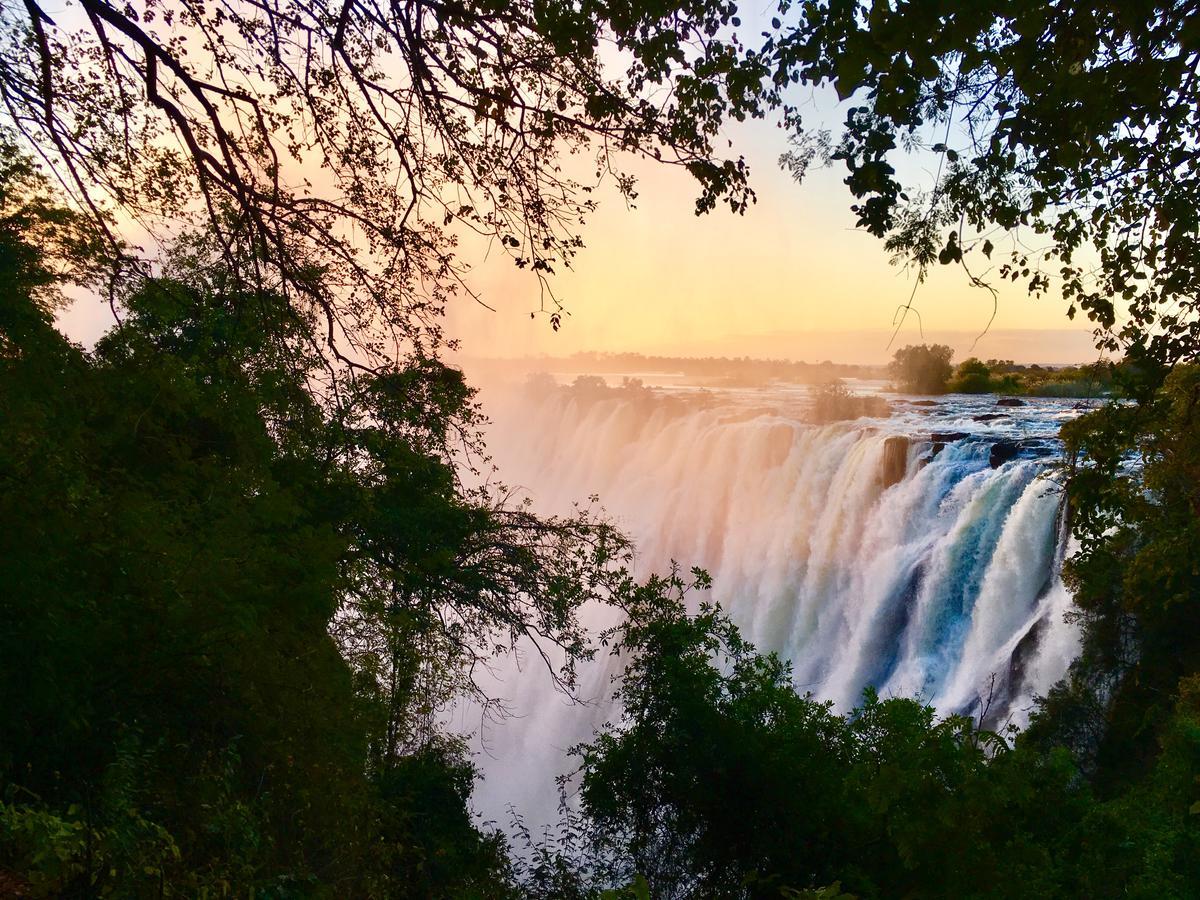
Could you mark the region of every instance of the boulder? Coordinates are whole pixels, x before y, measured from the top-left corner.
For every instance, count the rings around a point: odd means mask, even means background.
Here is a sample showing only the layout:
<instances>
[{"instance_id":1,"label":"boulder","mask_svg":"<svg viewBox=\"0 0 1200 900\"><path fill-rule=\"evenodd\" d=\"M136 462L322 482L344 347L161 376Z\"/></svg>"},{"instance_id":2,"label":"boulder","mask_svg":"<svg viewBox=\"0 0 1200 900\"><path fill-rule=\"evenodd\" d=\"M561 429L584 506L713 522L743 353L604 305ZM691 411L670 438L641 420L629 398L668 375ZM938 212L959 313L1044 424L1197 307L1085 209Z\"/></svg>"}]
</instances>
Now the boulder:
<instances>
[{"instance_id":1,"label":"boulder","mask_svg":"<svg viewBox=\"0 0 1200 900\"><path fill-rule=\"evenodd\" d=\"M930 440L936 443L949 443L964 439L970 436L967 432L934 432L930 434Z\"/></svg>"},{"instance_id":2,"label":"boulder","mask_svg":"<svg viewBox=\"0 0 1200 900\"><path fill-rule=\"evenodd\" d=\"M1056 446L1044 442L1034 441L1027 441L1022 444L1024 452L1039 457L1044 457L1056 455L1059 452Z\"/></svg>"},{"instance_id":3,"label":"boulder","mask_svg":"<svg viewBox=\"0 0 1200 900\"><path fill-rule=\"evenodd\" d=\"M937 407L940 405L937 401L929 400L912 400L908 402L913 406L928 407Z\"/></svg>"},{"instance_id":4,"label":"boulder","mask_svg":"<svg viewBox=\"0 0 1200 900\"><path fill-rule=\"evenodd\" d=\"M889 436L885 441L880 477L881 485L885 489L903 480L907 470L909 443L909 438L905 436Z\"/></svg>"},{"instance_id":5,"label":"boulder","mask_svg":"<svg viewBox=\"0 0 1200 900\"><path fill-rule=\"evenodd\" d=\"M1010 441L1001 441L991 446L989 457L989 463L991 468L995 469L1017 456L1020 450L1020 446L1016 442Z\"/></svg>"},{"instance_id":6,"label":"boulder","mask_svg":"<svg viewBox=\"0 0 1200 900\"><path fill-rule=\"evenodd\" d=\"M975 415L972 420L980 422L988 422L1000 419L1008 418L1008 414L1004 413L991 413L987 414Z\"/></svg>"},{"instance_id":7,"label":"boulder","mask_svg":"<svg viewBox=\"0 0 1200 900\"><path fill-rule=\"evenodd\" d=\"M996 401L996 406L1009 407L1019 407L1026 406L1027 402L1018 398L1012 397L1002 397Z\"/></svg>"}]
</instances>

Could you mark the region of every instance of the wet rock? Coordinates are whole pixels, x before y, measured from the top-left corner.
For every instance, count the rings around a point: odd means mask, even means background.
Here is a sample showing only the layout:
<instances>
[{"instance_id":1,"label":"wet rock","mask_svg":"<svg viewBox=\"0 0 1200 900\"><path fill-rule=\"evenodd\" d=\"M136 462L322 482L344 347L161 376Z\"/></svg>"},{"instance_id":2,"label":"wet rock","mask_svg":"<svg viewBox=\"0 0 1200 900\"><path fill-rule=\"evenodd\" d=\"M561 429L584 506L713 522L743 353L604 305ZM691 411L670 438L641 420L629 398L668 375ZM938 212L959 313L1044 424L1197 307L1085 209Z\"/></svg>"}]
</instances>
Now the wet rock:
<instances>
[{"instance_id":1,"label":"wet rock","mask_svg":"<svg viewBox=\"0 0 1200 900\"><path fill-rule=\"evenodd\" d=\"M1008 414L1004 413L991 413L987 414L975 415L972 420L980 422L988 422L1000 419L1008 418Z\"/></svg>"},{"instance_id":2,"label":"wet rock","mask_svg":"<svg viewBox=\"0 0 1200 900\"><path fill-rule=\"evenodd\" d=\"M929 400L912 400L908 402L913 406L926 407L937 407L941 405L937 401Z\"/></svg>"},{"instance_id":3,"label":"wet rock","mask_svg":"<svg viewBox=\"0 0 1200 900\"><path fill-rule=\"evenodd\" d=\"M949 443L964 439L970 436L967 432L933 432L930 436L930 440L936 443Z\"/></svg>"},{"instance_id":4,"label":"wet rock","mask_svg":"<svg viewBox=\"0 0 1200 900\"><path fill-rule=\"evenodd\" d=\"M996 401L996 406L1009 407L1019 407L1026 406L1027 402L1018 398L1012 397L1003 397Z\"/></svg>"},{"instance_id":5,"label":"wet rock","mask_svg":"<svg viewBox=\"0 0 1200 900\"><path fill-rule=\"evenodd\" d=\"M995 469L1019 455L1020 447L1016 442L1010 441L1002 441L992 445L989 456L989 463L991 468Z\"/></svg>"},{"instance_id":6,"label":"wet rock","mask_svg":"<svg viewBox=\"0 0 1200 900\"><path fill-rule=\"evenodd\" d=\"M1056 447L1046 443L1034 441L1030 441L1023 444L1023 448L1026 453L1039 457L1053 456L1058 452Z\"/></svg>"},{"instance_id":7,"label":"wet rock","mask_svg":"<svg viewBox=\"0 0 1200 900\"><path fill-rule=\"evenodd\" d=\"M937 456L946 446L944 442L936 441L931 444L930 459Z\"/></svg>"},{"instance_id":8,"label":"wet rock","mask_svg":"<svg viewBox=\"0 0 1200 900\"><path fill-rule=\"evenodd\" d=\"M885 439L883 458L880 475L880 480L883 488L885 489L903 480L907 470L909 443L909 438L904 436L891 436Z\"/></svg>"}]
</instances>

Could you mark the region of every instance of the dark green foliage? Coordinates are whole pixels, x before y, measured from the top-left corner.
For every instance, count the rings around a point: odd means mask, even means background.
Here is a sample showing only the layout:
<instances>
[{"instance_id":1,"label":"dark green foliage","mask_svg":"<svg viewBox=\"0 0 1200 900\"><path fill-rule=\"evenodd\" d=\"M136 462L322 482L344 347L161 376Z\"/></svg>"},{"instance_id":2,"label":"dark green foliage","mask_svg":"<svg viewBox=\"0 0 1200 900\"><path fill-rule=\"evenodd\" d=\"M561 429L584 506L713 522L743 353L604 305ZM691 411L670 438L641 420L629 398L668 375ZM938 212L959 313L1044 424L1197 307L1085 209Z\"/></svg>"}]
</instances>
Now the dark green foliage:
<instances>
[{"instance_id":1,"label":"dark green foliage","mask_svg":"<svg viewBox=\"0 0 1200 900\"><path fill-rule=\"evenodd\" d=\"M950 391L964 393L988 393L992 386L991 371L987 366L977 358L972 357L959 364L955 370L954 378L948 386Z\"/></svg>"},{"instance_id":2,"label":"dark green foliage","mask_svg":"<svg viewBox=\"0 0 1200 900\"><path fill-rule=\"evenodd\" d=\"M461 487L448 456L450 441L471 430L471 395L459 373L429 358L346 380L335 404L321 400L322 371L308 322L278 295L250 289L197 239L184 240L159 278L119 281L122 321L88 353L66 341L50 323L59 258L28 239L72 220L9 180L0 239L0 594L0 708L0 873L39 896L237 895L278 896L489 896L509 890L504 842L474 826L467 805L475 775L462 744L437 734L435 710L470 687L466 665L530 630L578 655L586 651L574 612L597 591L612 542L587 520L558 524L504 509Z\"/></svg>"},{"instance_id":3,"label":"dark green foliage","mask_svg":"<svg viewBox=\"0 0 1200 900\"><path fill-rule=\"evenodd\" d=\"M324 494L319 471L278 450L260 411L291 402L274 383L279 372L254 354L261 335L250 315L240 321L202 304L173 284L151 285L129 300L129 318L89 356L67 343L39 312L20 272L3 281L4 354L0 362L0 426L8 437L0 451L0 575L3 579L0 698L7 713L0 756L8 803L34 799L93 830L126 827L126 815L157 823L173 850L139 868L142 838L114 842L110 856L90 846L75 856L60 887L66 894L108 890L112 879L162 878L182 850L194 875L209 884L259 882L266 872L333 873L340 837L337 823L363 796L362 754L350 677L325 626L336 605L337 563L346 541L321 509ZM6 253L29 252L17 236L7 235ZM230 347L228 355L209 352L218 343Z\"/></svg>"},{"instance_id":4,"label":"dark green foliage","mask_svg":"<svg viewBox=\"0 0 1200 900\"><path fill-rule=\"evenodd\" d=\"M914 264L921 276L932 264L961 265L970 284L996 278L1019 283L1038 295L1056 287L1068 304L1068 314L1086 313L1111 351L1142 345L1161 363L1194 358L1200 334L1196 213L1200 171L1193 148L1200 120L1196 10L1189 2L1075 2L1034 0L936 4L878 1L867 3L780 4L783 14L777 33L766 34L761 52L771 63L775 87L791 82L832 84L842 99L851 99L840 138L803 129L799 107L785 111L798 143L785 161L801 176L812 160L842 161L860 227L882 238L899 259ZM906 154L915 148L938 155L934 182L902 179Z\"/></svg>"},{"instance_id":5,"label":"dark green foliage","mask_svg":"<svg viewBox=\"0 0 1200 900\"><path fill-rule=\"evenodd\" d=\"M958 716L941 719L917 701L866 696L863 706L846 719L794 690L788 667L775 657L755 654L720 611L704 604L697 615L686 614L680 580L654 581L637 592L618 649L630 659L619 692L623 720L580 749L583 822L575 824L590 840L592 858L607 861L609 878L623 884L635 872L645 875L654 897L781 897L836 885L856 897L1188 897L1196 879L1197 822L1188 812L1200 755L1194 686L1175 713L1152 777L1119 799L1097 800L1066 750L1016 746Z\"/></svg>"},{"instance_id":6,"label":"dark green foliage","mask_svg":"<svg viewBox=\"0 0 1200 900\"><path fill-rule=\"evenodd\" d=\"M68 344L51 326L59 282L115 271L78 215L57 209L7 143L0 166L0 709L0 889L46 895L502 895L516 876L533 895L636 896L1195 897L1200 891L1200 655L1197 425L1200 22L1193 2L780 3L760 42L730 37L739 9L705 0L680 6L538 3L159 6L154 15L83 0L87 16L54 21L33 2L7 12L0 35L0 88L10 124L60 162L104 231L103 202L172 220L200 186L221 241L186 243L156 279L122 276L109 286L125 320L90 353ZM953 265L1061 294L1097 325L1102 346L1129 354L1118 386L1136 402L1095 412L1066 428L1073 530L1082 547L1066 570L1085 630L1084 653L1013 750L961 719L938 720L918 702L871 698L849 719L794 693L785 664L754 653L715 608L685 615L678 580L619 586L631 616L620 645L629 658L624 720L582 749L584 818L571 833L583 865L547 850L514 876L500 840L473 827L465 810L473 775L460 746L436 733L436 710L471 687L467 667L515 638L546 633L576 660L590 651L574 612L593 596L619 543L589 524L545 524L462 489L447 449L471 425L471 394L459 374L423 354L348 378L347 345L380 363L396 335L418 349L441 343L437 314L460 278L452 255L457 227L490 236L541 279L570 262L593 188L561 176L560 151L596 150L598 177L621 148L682 165L701 182L697 211L752 202L744 161L715 156L723 124L778 111L797 143L784 161L798 177L816 160L842 161L860 224L918 270ZM959 389L1090 395L1093 373L1051 376L971 364ZM806 131L787 89L828 83L851 102L840 137ZM948 347L900 351L893 372L906 391L942 392L950 375ZM307 159L333 168L337 195L289 191L279 172ZM899 157L913 148L939 157L933 184L901 182ZM613 40L628 68L605 81L599 47Z\"/></svg>"},{"instance_id":7,"label":"dark green foliage","mask_svg":"<svg viewBox=\"0 0 1200 900\"><path fill-rule=\"evenodd\" d=\"M893 360L889 365L889 372L895 380L898 389L905 392L921 394L937 394L945 392L948 381L953 371L950 361L954 351L946 345L922 345L907 346L895 352Z\"/></svg>"},{"instance_id":8,"label":"dark green foliage","mask_svg":"<svg viewBox=\"0 0 1200 900\"><path fill-rule=\"evenodd\" d=\"M1159 376L1152 367L1129 371L1129 391L1143 394L1141 403L1107 406L1067 425L1062 432L1070 452L1076 456L1069 483L1073 528L1081 543L1080 552L1067 563L1065 575L1073 591L1085 637L1083 656L1074 666L1069 682L1052 692L1040 728L1073 746L1111 789L1141 777L1158 759L1164 732L1170 729L1184 685L1200 673L1200 503L1200 367L1178 366L1155 388Z\"/></svg>"}]
</instances>

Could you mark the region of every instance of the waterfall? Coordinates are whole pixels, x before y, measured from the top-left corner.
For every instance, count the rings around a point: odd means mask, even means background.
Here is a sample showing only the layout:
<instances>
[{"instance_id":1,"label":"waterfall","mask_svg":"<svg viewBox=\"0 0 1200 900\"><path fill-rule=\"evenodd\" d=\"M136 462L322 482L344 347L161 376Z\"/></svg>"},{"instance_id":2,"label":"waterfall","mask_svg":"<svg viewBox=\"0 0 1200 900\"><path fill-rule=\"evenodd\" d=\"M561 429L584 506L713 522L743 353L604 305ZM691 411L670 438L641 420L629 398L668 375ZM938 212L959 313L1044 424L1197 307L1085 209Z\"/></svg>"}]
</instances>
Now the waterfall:
<instances>
[{"instance_id":1,"label":"waterfall","mask_svg":"<svg viewBox=\"0 0 1200 900\"><path fill-rule=\"evenodd\" d=\"M1008 415L972 415L994 399L943 400L939 411L914 406L894 418L814 426L803 421L801 396L794 391L683 393L588 385L572 389L547 387L486 401L496 424L490 440L501 474L546 513L568 512L571 503L593 494L636 543L639 574L663 570L671 561L704 567L713 576L713 595L757 648L778 652L792 662L797 686L848 712L871 685L884 696L918 696L945 712L976 714L991 726L1026 722L1034 698L1060 679L1077 650L1078 636L1063 617L1070 600L1058 574L1065 548L1057 487L1044 475L1058 422L1071 413L1057 400ZM495 815L500 797L544 815L553 809L531 795L553 796L552 777L567 767L564 751L614 715L608 704L610 672L599 664L586 673L582 692L592 705L571 705L533 671L501 675L501 688L519 717L494 729L481 762L487 776L479 794L484 811Z\"/></svg>"}]
</instances>

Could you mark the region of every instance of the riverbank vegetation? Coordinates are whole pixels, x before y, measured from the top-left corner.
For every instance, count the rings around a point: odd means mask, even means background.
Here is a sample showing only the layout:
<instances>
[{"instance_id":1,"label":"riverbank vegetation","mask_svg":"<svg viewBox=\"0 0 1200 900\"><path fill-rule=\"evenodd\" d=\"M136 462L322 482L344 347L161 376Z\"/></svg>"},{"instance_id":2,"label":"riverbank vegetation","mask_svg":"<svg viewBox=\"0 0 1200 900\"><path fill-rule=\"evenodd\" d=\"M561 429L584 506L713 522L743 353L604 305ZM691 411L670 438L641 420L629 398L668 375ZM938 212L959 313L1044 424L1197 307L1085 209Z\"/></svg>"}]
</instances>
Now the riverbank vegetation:
<instances>
[{"instance_id":1,"label":"riverbank vegetation","mask_svg":"<svg viewBox=\"0 0 1200 900\"><path fill-rule=\"evenodd\" d=\"M954 393L983 394L987 393L1017 396L1058 397L1089 399L1114 396L1123 380L1119 374L1128 364L1102 361L1086 366L1044 366L1036 364L1017 364L1010 360L967 358L956 366L952 366L953 350L946 345L909 345L897 351L888 369L898 390L909 393L928 394Z\"/></svg>"},{"instance_id":2,"label":"riverbank vegetation","mask_svg":"<svg viewBox=\"0 0 1200 900\"><path fill-rule=\"evenodd\" d=\"M852 392L840 381L833 381L819 386L814 390L811 416L814 423L822 424L868 417L888 417L892 411L890 405L884 398L874 395L859 395Z\"/></svg>"}]
</instances>

